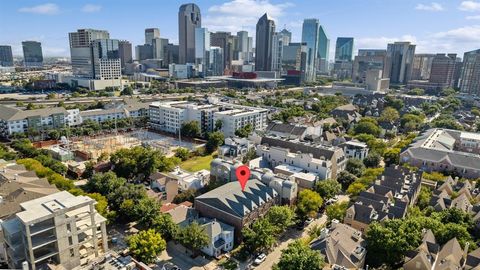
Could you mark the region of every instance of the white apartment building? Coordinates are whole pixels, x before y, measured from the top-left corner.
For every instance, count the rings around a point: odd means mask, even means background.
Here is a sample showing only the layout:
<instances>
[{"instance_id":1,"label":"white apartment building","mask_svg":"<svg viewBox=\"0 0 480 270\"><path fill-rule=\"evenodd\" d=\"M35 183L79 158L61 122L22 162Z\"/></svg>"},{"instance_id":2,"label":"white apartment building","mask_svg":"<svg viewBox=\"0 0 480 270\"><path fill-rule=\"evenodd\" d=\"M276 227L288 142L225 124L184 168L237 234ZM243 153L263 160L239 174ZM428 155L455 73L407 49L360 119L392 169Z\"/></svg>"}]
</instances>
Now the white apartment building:
<instances>
[{"instance_id":1,"label":"white apartment building","mask_svg":"<svg viewBox=\"0 0 480 270\"><path fill-rule=\"evenodd\" d=\"M22 211L17 213L14 218L1 223L4 239L4 245L7 255L7 261L10 268L16 269L21 268L23 262L27 262L29 267L34 270L43 268L47 263L60 265L65 269L84 266L96 258L103 256L108 249L107 242L106 219L95 211L96 201L86 196L75 196L66 191L62 191L20 204Z\"/></svg>"},{"instance_id":2,"label":"white apartment building","mask_svg":"<svg viewBox=\"0 0 480 270\"><path fill-rule=\"evenodd\" d=\"M210 170L201 170L197 172L193 173L188 172L177 167L173 172L166 173L169 179L173 179L178 181L178 189L183 192L191 189L196 190L203 188L207 184L209 183L210 177Z\"/></svg>"},{"instance_id":3,"label":"white apartment building","mask_svg":"<svg viewBox=\"0 0 480 270\"><path fill-rule=\"evenodd\" d=\"M40 130L45 130L64 127L66 124L68 112L62 107L48 108L32 110L21 110L17 108L1 105L0 106L0 136L4 137L8 137L16 133L23 133L29 129Z\"/></svg>"},{"instance_id":4,"label":"white apartment building","mask_svg":"<svg viewBox=\"0 0 480 270\"><path fill-rule=\"evenodd\" d=\"M244 127L251 123L253 130L264 130L267 126L267 118L268 110L260 108L248 107L240 106L242 107L233 108L230 110L220 111L215 113L213 121L215 124L218 120L222 122L222 127L221 131L225 137L231 137L235 135L235 131Z\"/></svg>"},{"instance_id":5,"label":"white apartment building","mask_svg":"<svg viewBox=\"0 0 480 270\"><path fill-rule=\"evenodd\" d=\"M328 160L324 160L315 158L309 153L292 153L289 149L278 147L271 147L263 145L259 145L257 148L257 155L261 156L265 159L269 161L270 166L274 168L280 165L289 165L300 168L309 172L317 174L321 180L330 179L332 176L332 162Z\"/></svg>"},{"instance_id":6,"label":"white apartment building","mask_svg":"<svg viewBox=\"0 0 480 270\"><path fill-rule=\"evenodd\" d=\"M263 137L260 144L257 147L257 155L262 157L269 167L274 168L280 165L289 165L300 168L308 172L317 174L321 180L328 179L336 179L339 172L345 169L347 159L342 148L314 143L295 140L289 140L272 137Z\"/></svg>"},{"instance_id":7,"label":"white apartment building","mask_svg":"<svg viewBox=\"0 0 480 270\"><path fill-rule=\"evenodd\" d=\"M208 245L202 248L202 252L210 256L218 258L223 252L227 252L232 250L234 245L234 227L224 223L220 222L215 219L201 218L196 220L204 230L208 237Z\"/></svg>"},{"instance_id":8,"label":"white apartment building","mask_svg":"<svg viewBox=\"0 0 480 270\"><path fill-rule=\"evenodd\" d=\"M127 117L125 110L121 109L94 109L96 110L92 110L84 111L80 112L82 122L87 120L91 120L95 122L101 123L110 120L118 119L122 119Z\"/></svg>"},{"instance_id":9,"label":"white apartment building","mask_svg":"<svg viewBox=\"0 0 480 270\"><path fill-rule=\"evenodd\" d=\"M176 102L155 102L150 105L150 126L154 129L177 134L183 123L191 121L196 121L199 123L202 133L210 132L214 130L217 120L222 121L222 127L221 132L227 137L233 136L236 130L242 128L248 124L251 124L255 130L264 129L267 125L267 109L256 108L229 104L225 103L209 104L197 104L184 101Z\"/></svg>"}]
</instances>

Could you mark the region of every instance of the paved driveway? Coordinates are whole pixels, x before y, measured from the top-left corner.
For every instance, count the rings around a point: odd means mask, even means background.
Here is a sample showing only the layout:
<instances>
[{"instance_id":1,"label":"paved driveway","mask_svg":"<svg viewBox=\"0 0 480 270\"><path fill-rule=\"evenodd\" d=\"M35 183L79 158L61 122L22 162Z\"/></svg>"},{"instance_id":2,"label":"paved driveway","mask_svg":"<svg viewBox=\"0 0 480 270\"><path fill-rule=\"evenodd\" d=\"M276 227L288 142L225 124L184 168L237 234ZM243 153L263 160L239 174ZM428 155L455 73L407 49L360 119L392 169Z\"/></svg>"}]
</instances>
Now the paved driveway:
<instances>
[{"instance_id":1,"label":"paved driveway","mask_svg":"<svg viewBox=\"0 0 480 270\"><path fill-rule=\"evenodd\" d=\"M167 262L171 262L179 267L183 270L193 269L194 270L214 270L217 266L216 261L207 259L202 257L202 255L198 256L194 259L190 257L190 251L186 251L184 247L171 241L167 243L167 249L158 257L162 261L157 265L161 266L156 269L161 269L162 265Z\"/></svg>"}]
</instances>

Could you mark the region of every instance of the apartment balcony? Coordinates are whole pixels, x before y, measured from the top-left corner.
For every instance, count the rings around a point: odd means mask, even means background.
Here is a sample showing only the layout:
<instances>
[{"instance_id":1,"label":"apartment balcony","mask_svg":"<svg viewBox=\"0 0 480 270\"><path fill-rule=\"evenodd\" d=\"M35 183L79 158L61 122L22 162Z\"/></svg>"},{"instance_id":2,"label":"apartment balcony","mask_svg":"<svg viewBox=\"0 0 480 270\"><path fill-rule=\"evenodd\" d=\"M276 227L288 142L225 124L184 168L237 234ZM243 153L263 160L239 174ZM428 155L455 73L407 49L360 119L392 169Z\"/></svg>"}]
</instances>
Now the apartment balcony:
<instances>
[{"instance_id":1,"label":"apartment balcony","mask_svg":"<svg viewBox=\"0 0 480 270\"><path fill-rule=\"evenodd\" d=\"M55 228L55 224L53 219L49 219L35 224L30 225L30 235L33 236L37 234L39 234L52 229Z\"/></svg>"},{"instance_id":2,"label":"apartment balcony","mask_svg":"<svg viewBox=\"0 0 480 270\"><path fill-rule=\"evenodd\" d=\"M34 250L34 253L35 263L41 262L58 255L58 250L55 243L50 243L36 250Z\"/></svg>"},{"instance_id":3,"label":"apartment balcony","mask_svg":"<svg viewBox=\"0 0 480 270\"><path fill-rule=\"evenodd\" d=\"M32 249L37 249L42 247L46 245L57 241L57 238L55 234L52 229L52 231L46 231L40 234L38 234L31 238L32 244Z\"/></svg>"}]
</instances>

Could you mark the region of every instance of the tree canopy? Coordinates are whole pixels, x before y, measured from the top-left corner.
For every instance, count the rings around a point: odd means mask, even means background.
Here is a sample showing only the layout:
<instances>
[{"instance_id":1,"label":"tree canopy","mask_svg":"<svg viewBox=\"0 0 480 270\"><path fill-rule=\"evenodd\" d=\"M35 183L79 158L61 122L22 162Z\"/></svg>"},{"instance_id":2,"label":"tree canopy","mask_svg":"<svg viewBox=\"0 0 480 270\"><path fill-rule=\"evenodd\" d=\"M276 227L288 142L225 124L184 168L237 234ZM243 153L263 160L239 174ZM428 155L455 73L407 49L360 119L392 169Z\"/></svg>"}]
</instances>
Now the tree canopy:
<instances>
[{"instance_id":1,"label":"tree canopy","mask_svg":"<svg viewBox=\"0 0 480 270\"><path fill-rule=\"evenodd\" d=\"M286 249L282 250L282 254L279 263L272 269L285 270L319 270L323 268L325 264L324 258L319 251L313 250L305 243L301 240L296 240L289 244Z\"/></svg>"},{"instance_id":2,"label":"tree canopy","mask_svg":"<svg viewBox=\"0 0 480 270\"><path fill-rule=\"evenodd\" d=\"M130 250L133 254L136 259L145 263L151 263L155 261L157 255L161 252L166 249L166 243L160 234L151 229L145 231L141 231L137 234L130 236L127 241Z\"/></svg>"}]
</instances>

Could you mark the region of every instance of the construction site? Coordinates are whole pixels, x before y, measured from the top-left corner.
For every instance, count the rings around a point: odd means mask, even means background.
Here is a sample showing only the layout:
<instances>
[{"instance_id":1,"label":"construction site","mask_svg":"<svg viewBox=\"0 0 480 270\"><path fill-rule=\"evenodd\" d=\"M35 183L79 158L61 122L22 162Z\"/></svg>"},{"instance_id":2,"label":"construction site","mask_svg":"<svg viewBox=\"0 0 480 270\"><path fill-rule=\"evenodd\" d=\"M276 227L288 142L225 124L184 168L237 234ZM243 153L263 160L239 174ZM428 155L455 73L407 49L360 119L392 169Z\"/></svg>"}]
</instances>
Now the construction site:
<instances>
[{"instance_id":1,"label":"construction site","mask_svg":"<svg viewBox=\"0 0 480 270\"><path fill-rule=\"evenodd\" d=\"M80 137L70 138L70 140L63 138L61 144L75 154L75 156L85 160L96 159L103 154L109 155L121 149L130 148L137 146L149 146L155 149L161 150L166 156L170 156L174 155L174 150L180 147L186 148L192 150L203 145L167 136L145 130L136 130L136 131L117 133L104 134L100 135Z\"/></svg>"}]
</instances>

